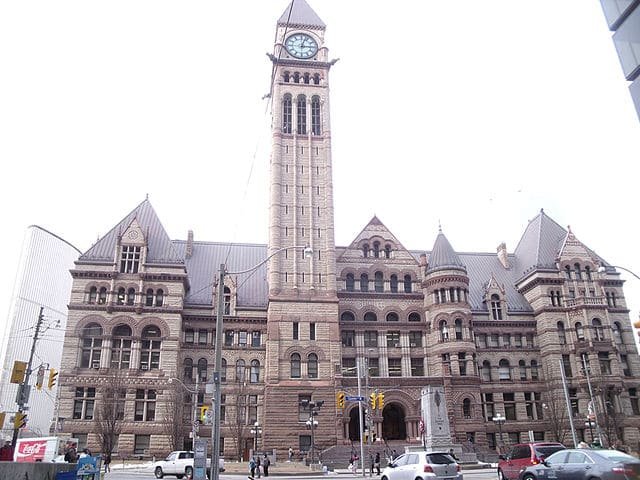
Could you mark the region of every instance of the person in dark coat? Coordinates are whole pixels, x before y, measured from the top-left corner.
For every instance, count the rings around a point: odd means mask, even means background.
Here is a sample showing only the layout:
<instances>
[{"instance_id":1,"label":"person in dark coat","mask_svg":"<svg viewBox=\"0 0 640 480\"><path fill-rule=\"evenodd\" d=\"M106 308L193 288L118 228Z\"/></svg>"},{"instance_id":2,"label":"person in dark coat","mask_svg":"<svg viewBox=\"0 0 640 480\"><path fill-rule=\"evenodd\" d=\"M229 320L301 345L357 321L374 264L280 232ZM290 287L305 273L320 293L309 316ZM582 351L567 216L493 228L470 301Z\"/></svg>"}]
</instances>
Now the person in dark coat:
<instances>
[{"instance_id":1,"label":"person in dark coat","mask_svg":"<svg viewBox=\"0 0 640 480\"><path fill-rule=\"evenodd\" d=\"M10 441L6 441L5 445L1 447L0 448L0 461L13 461L14 451Z\"/></svg>"},{"instance_id":2,"label":"person in dark coat","mask_svg":"<svg viewBox=\"0 0 640 480\"><path fill-rule=\"evenodd\" d=\"M267 455L268 454L264 454L262 464L263 466L264 476L267 477L269 476L269 471L270 461Z\"/></svg>"},{"instance_id":3,"label":"person in dark coat","mask_svg":"<svg viewBox=\"0 0 640 480\"><path fill-rule=\"evenodd\" d=\"M376 474L379 475L381 474L380 465L381 460L379 451L375 454L374 465L376 469Z\"/></svg>"}]
</instances>

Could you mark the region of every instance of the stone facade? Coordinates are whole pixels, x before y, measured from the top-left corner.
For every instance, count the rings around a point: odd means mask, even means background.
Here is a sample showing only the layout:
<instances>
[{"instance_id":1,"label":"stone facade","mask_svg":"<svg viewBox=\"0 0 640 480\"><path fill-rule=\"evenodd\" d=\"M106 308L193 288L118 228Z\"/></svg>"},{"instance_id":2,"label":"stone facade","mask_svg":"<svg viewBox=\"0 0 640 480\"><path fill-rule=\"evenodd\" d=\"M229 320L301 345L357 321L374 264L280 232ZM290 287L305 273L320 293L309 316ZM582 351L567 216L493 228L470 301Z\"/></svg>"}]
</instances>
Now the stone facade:
<instances>
[{"instance_id":1,"label":"stone facade","mask_svg":"<svg viewBox=\"0 0 640 480\"><path fill-rule=\"evenodd\" d=\"M443 392L453 443L481 451L530 438L571 442L559 368L564 365L573 415L580 439L591 436L583 423L592 410L597 417L604 442L638 446L640 421L638 390L640 366L618 271L542 212L530 222L513 254L502 243L496 253L457 253L441 231L431 249L409 252L375 216L347 247L334 247L329 82L330 59L324 41L324 24L303 0L278 22L273 56L274 71L269 245L231 245L196 241L191 231L186 241L169 240L148 200L141 203L79 259L74 270L61 375L60 412L66 431L99 450L99 413L111 402L119 407L118 450L122 456L165 455L172 447L168 426L177 422L185 427L180 442L188 444L194 410L212 401L204 385L211 382L215 355L216 301L224 295L221 448L227 458L246 457L256 441L259 450L308 449L311 441L304 401L322 402L313 433L317 449L349 444L359 438L357 403L336 404L336 394L384 394L384 407L369 409L370 437L400 444L420 443L421 393L428 386ZM177 382L184 390L184 408L177 419L169 398ZM301 49L311 37L308 58L284 47L292 35L300 35ZM587 357L595 397L592 409L582 362ZM223 286L216 285L217 267L224 262L228 271ZM506 415L501 438L492 419L497 412ZM199 435L210 437L211 426L199 425ZM250 432L255 421L262 427L260 439ZM109 390L122 392L113 402ZM358 393L357 365L362 374Z\"/></svg>"}]
</instances>

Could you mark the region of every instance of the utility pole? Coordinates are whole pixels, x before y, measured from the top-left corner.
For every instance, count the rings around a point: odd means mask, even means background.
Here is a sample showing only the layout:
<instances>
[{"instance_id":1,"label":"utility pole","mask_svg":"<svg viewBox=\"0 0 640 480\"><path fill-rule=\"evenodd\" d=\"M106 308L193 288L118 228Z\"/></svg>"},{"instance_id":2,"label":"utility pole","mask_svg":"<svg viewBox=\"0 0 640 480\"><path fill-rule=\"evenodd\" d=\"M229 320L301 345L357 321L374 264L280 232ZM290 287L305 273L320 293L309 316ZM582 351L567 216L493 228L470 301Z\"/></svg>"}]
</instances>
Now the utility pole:
<instances>
[{"instance_id":1,"label":"utility pole","mask_svg":"<svg viewBox=\"0 0 640 480\"><path fill-rule=\"evenodd\" d=\"M43 313L44 307L40 307L40 311L36 325L35 332L33 339L29 358L23 382L19 386L16 402L18 406L18 413L20 414L24 412L25 406L28 402L30 388L29 383L30 376L32 372L32 364L39 333L44 318ZM14 449L18 440L19 428L14 427L12 442Z\"/></svg>"}]
</instances>

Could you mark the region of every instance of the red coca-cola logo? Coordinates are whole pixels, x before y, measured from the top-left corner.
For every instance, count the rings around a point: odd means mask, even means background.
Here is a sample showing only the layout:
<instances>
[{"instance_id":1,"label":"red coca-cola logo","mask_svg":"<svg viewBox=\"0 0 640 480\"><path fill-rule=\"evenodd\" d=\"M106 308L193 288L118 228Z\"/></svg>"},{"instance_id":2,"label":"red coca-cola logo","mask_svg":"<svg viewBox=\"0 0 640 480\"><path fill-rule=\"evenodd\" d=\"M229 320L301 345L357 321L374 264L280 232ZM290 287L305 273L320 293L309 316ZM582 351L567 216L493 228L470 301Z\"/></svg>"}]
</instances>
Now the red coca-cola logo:
<instances>
[{"instance_id":1,"label":"red coca-cola logo","mask_svg":"<svg viewBox=\"0 0 640 480\"><path fill-rule=\"evenodd\" d=\"M34 460L42 459L43 456L46 449L46 441L34 441L30 442L21 442L18 447L17 457L19 457L23 460L29 459Z\"/></svg>"}]
</instances>

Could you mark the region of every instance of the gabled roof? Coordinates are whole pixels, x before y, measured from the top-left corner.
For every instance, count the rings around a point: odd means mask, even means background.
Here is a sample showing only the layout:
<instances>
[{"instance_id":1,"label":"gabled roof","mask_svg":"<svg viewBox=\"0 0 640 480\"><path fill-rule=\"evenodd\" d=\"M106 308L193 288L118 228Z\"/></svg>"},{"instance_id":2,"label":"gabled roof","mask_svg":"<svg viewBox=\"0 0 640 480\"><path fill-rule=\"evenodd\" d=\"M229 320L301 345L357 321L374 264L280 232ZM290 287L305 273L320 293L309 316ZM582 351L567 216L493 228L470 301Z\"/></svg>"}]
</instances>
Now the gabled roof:
<instances>
[{"instance_id":1,"label":"gabled roof","mask_svg":"<svg viewBox=\"0 0 640 480\"><path fill-rule=\"evenodd\" d=\"M294 27L326 28L325 24L308 4L305 0L292 0L278 21L278 25Z\"/></svg>"},{"instance_id":2,"label":"gabled roof","mask_svg":"<svg viewBox=\"0 0 640 480\"><path fill-rule=\"evenodd\" d=\"M171 264L184 262L184 258L177 253L167 233L148 199L145 199L104 236L97 241L87 252L80 256L79 261L113 262L119 237L136 221L147 241L148 250L146 259L147 263Z\"/></svg>"},{"instance_id":3,"label":"gabled roof","mask_svg":"<svg viewBox=\"0 0 640 480\"><path fill-rule=\"evenodd\" d=\"M466 271L465 265L463 264L446 237L440 230L436 239L434 246L428 259L428 263L427 272L430 272L441 269L447 269L451 268Z\"/></svg>"},{"instance_id":4,"label":"gabled roof","mask_svg":"<svg viewBox=\"0 0 640 480\"><path fill-rule=\"evenodd\" d=\"M529 222L514 252L518 260L514 266L519 276L534 268L548 268L555 269L558 256L563 243L567 234L566 230L553 220L541 210L539 214Z\"/></svg>"}]
</instances>

